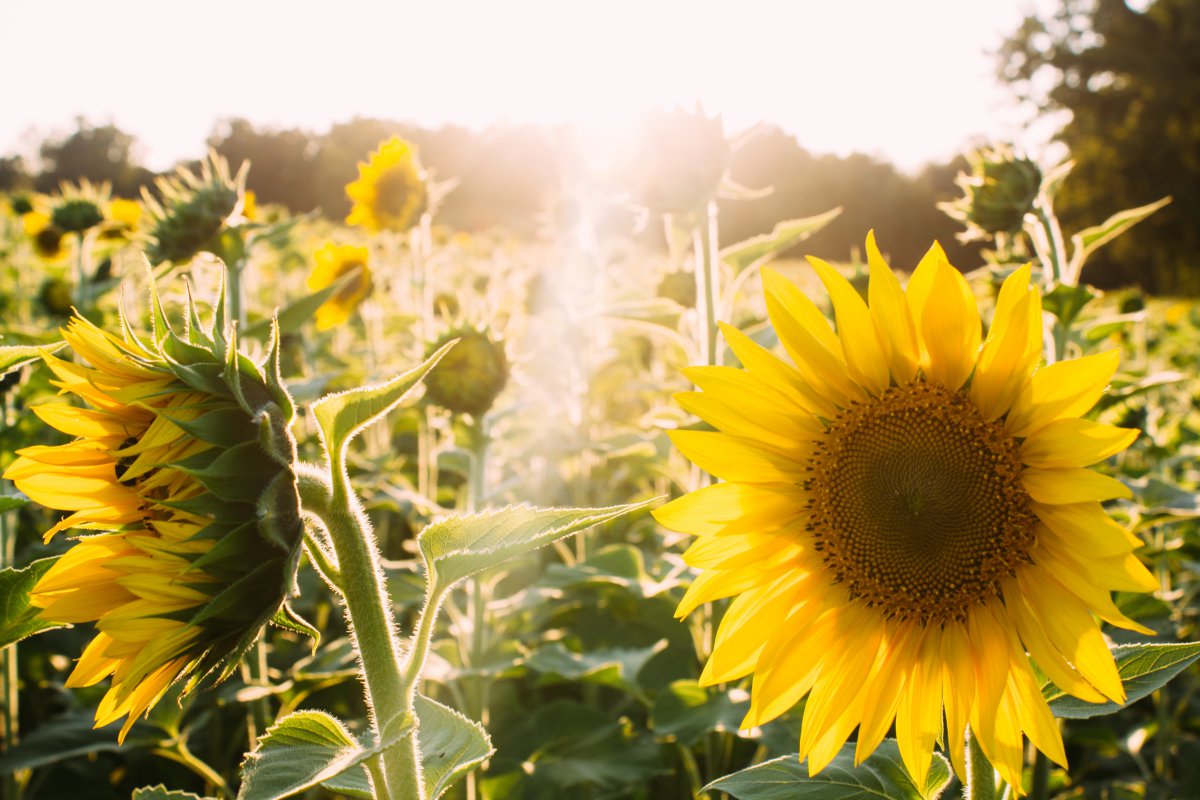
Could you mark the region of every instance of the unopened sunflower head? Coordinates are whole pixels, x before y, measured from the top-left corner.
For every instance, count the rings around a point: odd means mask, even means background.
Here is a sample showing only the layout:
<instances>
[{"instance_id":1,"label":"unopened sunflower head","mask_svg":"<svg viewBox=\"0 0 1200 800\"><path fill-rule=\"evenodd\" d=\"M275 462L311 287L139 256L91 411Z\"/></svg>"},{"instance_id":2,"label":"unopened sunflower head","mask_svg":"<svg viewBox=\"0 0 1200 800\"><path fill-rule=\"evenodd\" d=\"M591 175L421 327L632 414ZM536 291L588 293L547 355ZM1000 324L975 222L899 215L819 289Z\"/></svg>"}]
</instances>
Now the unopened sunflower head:
<instances>
[{"instance_id":1,"label":"unopened sunflower head","mask_svg":"<svg viewBox=\"0 0 1200 800\"><path fill-rule=\"evenodd\" d=\"M1010 275L1001 289L986 339L969 285L935 244L903 287L868 236L868 301L826 262L810 259L832 302L837 330L800 289L770 269L763 272L768 312L790 361L779 358L733 327L722 328L743 367L696 367L686 373L702 391L679 394L680 404L718 430L673 432L672 438L686 457L724 481L687 495L654 512L664 526L699 536L684 558L701 571L679 606L681 616L705 602L733 596L701 680L712 685L754 674L751 708L743 727L760 726L807 696L799 748L813 774L828 765L857 726L857 759L872 753L893 724L906 768L922 786L945 718L951 760L962 775L966 725L1010 786L1020 787L1023 734L1055 762L1065 763L1062 740L1028 657L1062 690L1090 702L1122 702L1126 693L1096 620L1147 633L1114 606L1110 591L1152 591L1157 584L1133 552L1141 542L1109 517L1100 503L1130 495L1123 483L1088 468L1127 448L1138 432L1083 419L1116 371L1116 351L1040 367L1043 305L1027 265Z\"/></svg>"},{"instance_id":2,"label":"unopened sunflower head","mask_svg":"<svg viewBox=\"0 0 1200 800\"><path fill-rule=\"evenodd\" d=\"M503 342L485 329L470 327L459 327L445 334L427 349L430 355L452 340L459 340L424 378L427 400L456 414L470 414L478 419L488 412L507 383L509 375L509 364Z\"/></svg>"},{"instance_id":3,"label":"unopened sunflower head","mask_svg":"<svg viewBox=\"0 0 1200 800\"><path fill-rule=\"evenodd\" d=\"M19 193L12 195L9 199L9 206L11 211L15 216L20 217L34 210L33 199L27 194Z\"/></svg>"},{"instance_id":4,"label":"unopened sunflower head","mask_svg":"<svg viewBox=\"0 0 1200 800\"><path fill-rule=\"evenodd\" d=\"M51 225L66 233L82 233L104 222L103 208L107 205L111 191L109 183L95 185L84 179L80 184L76 185L64 182L61 187L60 197L54 202L50 217Z\"/></svg>"},{"instance_id":5,"label":"unopened sunflower head","mask_svg":"<svg viewBox=\"0 0 1200 800\"><path fill-rule=\"evenodd\" d=\"M708 117L699 109L693 112L679 109L657 111L648 120L638 146L635 167L637 171L635 191L639 202L654 212L679 214L699 212L719 191L728 169L732 150L720 117Z\"/></svg>"},{"instance_id":6,"label":"unopened sunflower head","mask_svg":"<svg viewBox=\"0 0 1200 800\"><path fill-rule=\"evenodd\" d=\"M343 245L327 242L314 253L315 265L307 280L307 287L316 292L344 279L345 283L338 289L316 310L316 325L319 330L326 330L345 324L353 313L372 290L373 286L371 270L368 265L369 251L365 246Z\"/></svg>"},{"instance_id":7,"label":"unopened sunflower head","mask_svg":"<svg viewBox=\"0 0 1200 800\"><path fill-rule=\"evenodd\" d=\"M202 164L198 175L182 165L173 175L156 179L157 198L143 188L143 200L147 218L144 227L144 246L147 257L155 264L163 262L185 263L202 251L216 251L220 249L219 237L231 219L236 217L243 204L244 188L248 162L244 162L237 175L231 175L227 161L213 150Z\"/></svg>"},{"instance_id":8,"label":"unopened sunflower head","mask_svg":"<svg viewBox=\"0 0 1200 800\"><path fill-rule=\"evenodd\" d=\"M1012 234L1022 229L1025 215L1031 211L1041 188L1042 174L1038 166L1028 158L1017 154L1005 144L977 150L968 156L972 173L959 175L957 182L964 193L963 197L941 206L949 215L963 223L968 229L964 238L975 239L989 238L998 234Z\"/></svg>"},{"instance_id":9,"label":"unopened sunflower head","mask_svg":"<svg viewBox=\"0 0 1200 800\"><path fill-rule=\"evenodd\" d=\"M429 176L422 166L415 145L394 135L371 154L367 162L358 162L359 178L346 186L346 192L353 204L346 221L350 225L360 226L370 231L406 231L416 225L429 206L430 200Z\"/></svg>"},{"instance_id":10,"label":"unopened sunflower head","mask_svg":"<svg viewBox=\"0 0 1200 800\"><path fill-rule=\"evenodd\" d=\"M275 347L262 364L240 354L219 306L216 326L206 327L190 300L185 334L171 330L155 295L155 336L146 344L125 323L120 337L75 316L62 332L79 361L43 356L62 392L82 401L82 405L46 404L33 410L45 423L76 438L66 445L25 447L4 475L34 502L71 513L46 532L47 539L71 527L85 533L34 586L30 597L44 619L66 623L94 623L97 632L68 679L68 686L87 686L111 677L111 685L96 711L97 727L127 716L119 738L177 681L190 691L201 681L225 678L268 620L278 614L292 588L302 535L294 471L294 443L289 430L294 408L278 377Z\"/></svg>"}]
</instances>

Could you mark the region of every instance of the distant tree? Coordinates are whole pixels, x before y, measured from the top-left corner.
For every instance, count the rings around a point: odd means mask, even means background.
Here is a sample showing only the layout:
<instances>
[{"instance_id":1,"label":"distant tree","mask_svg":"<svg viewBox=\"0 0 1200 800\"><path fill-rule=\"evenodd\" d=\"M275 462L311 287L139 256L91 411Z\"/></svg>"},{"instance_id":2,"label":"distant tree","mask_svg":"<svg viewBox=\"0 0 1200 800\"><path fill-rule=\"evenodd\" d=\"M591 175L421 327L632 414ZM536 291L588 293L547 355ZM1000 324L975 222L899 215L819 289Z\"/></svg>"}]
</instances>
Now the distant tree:
<instances>
[{"instance_id":1,"label":"distant tree","mask_svg":"<svg viewBox=\"0 0 1200 800\"><path fill-rule=\"evenodd\" d=\"M1070 112L1070 118L1058 135L1077 163L1055 203L1068 231L1100 222L1113 212L1172 195L1175 201L1089 260L1085 279L1101 285L1136 283L1155 293L1200 293L1200 227L1195 223L1200 217L1200 4L1194 0L1155 0L1143 11L1134 11L1124 0L1060 0L1053 13L1027 17L1001 50L1000 77L1043 112Z\"/></svg>"},{"instance_id":2,"label":"distant tree","mask_svg":"<svg viewBox=\"0 0 1200 800\"><path fill-rule=\"evenodd\" d=\"M27 170L23 158L18 155L0 157L0 191L10 192L28 189L32 184L32 179Z\"/></svg>"},{"instance_id":3,"label":"distant tree","mask_svg":"<svg viewBox=\"0 0 1200 800\"><path fill-rule=\"evenodd\" d=\"M251 166L247 175L247 188L253 190L259 202L282 204L297 212L309 211L318 205L313 186L313 160L318 146L310 133L296 129L258 129L246 119L235 118L221 121L208 139L208 144L227 159L234 170L244 161L249 161Z\"/></svg>"},{"instance_id":4,"label":"distant tree","mask_svg":"<svg viewBox=\"0 0 1200 800\"><path fill-rule=\"evenodd\" d=\"M898 269L911 270L936 239L956 266L968 271L981 263L979 247L959 243L955 236L962 228L936 208L937 201L951 199L958 191L952 180L960 165L931 166L915 178L901 173L892 165L858 153L847 157L811 155L791 135L771 126L745 144L733 155L731 177L740 184L754 188L770 186L774 189L767 197L748 201L739 200L721 201L721 241L732 242L769 230L776 221L818 214L840 205L845 211L825 228L797 247L792 255L811 254L830 259L848 260L855 251L862 255L866 231L873 228L880 246Z\"/></svg>"},{"instance_id":5,"label":"distant tree","mask_svg":"<svg viewBox=\"0 0 1200 800\"><path fill-rule=\"evenodd\" d=\"M76 182L85 179L95 182L109 182L116 196L137 197L141 187L151 182L154 174L136 162L134 158L135 138L111 124L97 127L80 117L76 119L77 130L66 137L47 140L40 146L41 170L35 181L35 186L39 191L50 192L56 191L63 180Z\"/></svg>"}]
</instances>

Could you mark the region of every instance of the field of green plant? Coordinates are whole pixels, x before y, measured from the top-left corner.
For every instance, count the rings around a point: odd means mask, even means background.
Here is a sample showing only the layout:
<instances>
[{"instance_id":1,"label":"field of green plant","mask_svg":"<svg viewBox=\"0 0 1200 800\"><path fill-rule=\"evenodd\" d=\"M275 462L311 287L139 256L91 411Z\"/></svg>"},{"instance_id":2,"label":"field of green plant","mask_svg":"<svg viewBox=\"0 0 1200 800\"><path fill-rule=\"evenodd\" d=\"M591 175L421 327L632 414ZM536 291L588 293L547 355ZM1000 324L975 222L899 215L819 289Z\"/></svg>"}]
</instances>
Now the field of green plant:
<instances>
[{"instance_id":1,"label":"field of green plant","mask_svg":"<svg viewBox=\"0 0 1200 800\"><path fill-rule=\"evenodd\" d=\"M1067 168L1046 174L1001 148L980 152L950 213L988 246L984 264L894 263L866 229L858 261L830 265L789 256L839 211L788 221L747 242L718 242L715 198L723 176L679 176L639 197L657 245L598 228L599 202L586 198L540 220L537 237L446 230L436 213L455 176L428 176L409 143L394 138L363 157L346 225L253 201L241 166L213 156L134 200L90 184L0 198L0 637L2 664L5 798L444 797L499 800L732 798L1200 798L1200 716L1197 482L1200 311L1194 301L1088 288L1087 257L1160 207L1123 211L1083 231L1062 231L1052 205Z\"/></svg>"}]
</instances>

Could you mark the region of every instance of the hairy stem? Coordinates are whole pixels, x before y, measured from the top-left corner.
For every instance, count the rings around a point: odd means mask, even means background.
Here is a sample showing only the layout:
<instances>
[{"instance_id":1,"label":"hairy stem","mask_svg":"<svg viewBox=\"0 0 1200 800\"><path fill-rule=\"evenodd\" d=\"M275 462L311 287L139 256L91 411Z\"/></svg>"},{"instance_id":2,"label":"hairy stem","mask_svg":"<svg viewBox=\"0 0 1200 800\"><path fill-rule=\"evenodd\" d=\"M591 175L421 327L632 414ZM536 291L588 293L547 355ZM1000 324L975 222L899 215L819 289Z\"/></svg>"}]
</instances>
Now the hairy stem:
<instances>
[{"instance_id":1,"label":"hairy stem","mask_svg":"<svg viewBox=\"0 0 1200 800\"><path fill-rule=\"evenodd\" d=\"M967 737L967 781L964 791L964 800L996 800L996 786L994 769L981 748L975 735L968 728Z\"/></svg>"}]
</instances>

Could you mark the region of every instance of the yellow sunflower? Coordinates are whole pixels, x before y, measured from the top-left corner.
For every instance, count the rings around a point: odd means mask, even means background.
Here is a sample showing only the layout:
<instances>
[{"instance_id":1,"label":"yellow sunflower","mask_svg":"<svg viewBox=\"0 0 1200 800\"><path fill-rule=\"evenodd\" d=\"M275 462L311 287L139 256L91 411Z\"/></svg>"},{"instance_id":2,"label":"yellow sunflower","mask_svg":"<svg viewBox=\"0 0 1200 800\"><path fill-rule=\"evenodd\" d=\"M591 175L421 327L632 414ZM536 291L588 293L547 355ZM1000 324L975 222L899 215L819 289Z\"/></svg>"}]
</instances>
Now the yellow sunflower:
<instances>
[{"instance_id":1,"label":"yellow sunflower","mask_svg":"<svg viewBox=\"0 0 1200 800\"><path fill-rule=\"evenodd\" d=\"M33 587L30 600L46 621L95 624L97 631L66 682L73 687L92 685L110 676L112 681L94 716L97 728L126 716L119 738L180 678L188 689L207 676L224 677L282 604L294 574L302 532L294 480L285 450L269 453L260 442L260 430L286 431L290 405L279 386L248 359L222 358L227 341L209 336L198 323L184 343L172 334L148 349L130 334L119 339L76 316L62 336L87 366L43 354L59 388L88 405L47 404L32 409L43 422L76 439L66 445L25 447L3 475L34 502L71 513L46 532L46 540L69 527L88 531Z\"/></svg>"},{"instance_id":2,"label":"yellow sunflower","mask_svg":"<svg viewBox=\"0 0 1200 800\"><path fill-rule=\"evenodd\" d=\"M316 311L316 323L319 330L325 330L345 324L350 316L373 289L372 275L368 265L369 250L365 247L335 244L329 241L314 253L315 267L307 279L306 285L312 292L322 289L353 273L357 273L335 292Z\"/></svg>"},{"instance_id":3,"label":"yellow sunflower","mask_svg":"<svg viewBox=\"0 0 1200 800\"><path fill-rule=\"evenodd\" d=\"M353 202L352 209L346 220L349 225L361 226L375 232L386 230L405 231L413 227L427 208L428 200L427 176L420 163L416 146L398 137L392 137L371 154L368 162L358 164L359 178L346 186L346 193Z\"/></svg>"},{"instance_id":4,"label":"yellow sunflower","mask_svg":"<svg viewBox=\"0 0 1200 800\"><path fill-rule=\"evenodd\" d=\"M1146 631L1116 610L1109 591L1152 591L1157 584L1132 552L1141 542L1108 517L1100 502L1130 495L1124 484L1086 468L1128 447L1138 433L1080 418L1099 399L1118 363L1113 351L1037 368L1042 344L1042 302L1026 265L1004 281L986 340L970 287L935 243L903 289L868 235L869 305L830 265L810 258L833 303L837 332L801 290L776 273L763 271L769 316L792 362L783 361L734 328L722 326L728 343L744 367L692 367L685 372L702 391L679 394L679 403L719 430L673 432L674 443L690 460L723 481L680 498L654 512L663 526L698 536L684 558L701 572L679 606L680 617L706 602L732 597L701 680L709 685L753 675L752 702L744 727L762 725L806 697L799 750L813 775L828 764L857 727L857 760L873 752L893 724L906 769L922 785L945 717L949 754L962 775L967 725L1003 779L1019 792L1023 735L1056 763L1066 763L1061 738L1028 657L1062 689L1089 702L1123 701L1124 690L1096 618L1129 629Z\"/></svg>"}]
</instances>

